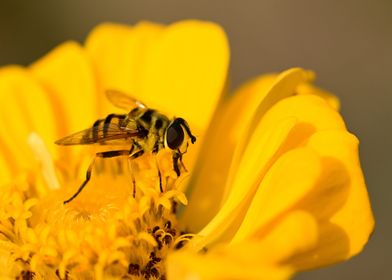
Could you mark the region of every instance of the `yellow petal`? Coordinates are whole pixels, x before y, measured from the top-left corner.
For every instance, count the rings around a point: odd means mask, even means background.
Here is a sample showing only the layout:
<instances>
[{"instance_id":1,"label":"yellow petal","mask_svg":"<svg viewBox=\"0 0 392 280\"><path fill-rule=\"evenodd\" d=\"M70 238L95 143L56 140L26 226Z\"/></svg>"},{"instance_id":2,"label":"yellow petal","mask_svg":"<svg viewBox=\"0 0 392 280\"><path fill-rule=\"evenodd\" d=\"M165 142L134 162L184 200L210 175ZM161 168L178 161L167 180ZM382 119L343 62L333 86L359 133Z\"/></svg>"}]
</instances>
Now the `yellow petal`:
<instances>
[{"instance_id":1,"label":"yellow petal","mask_svg":"<svg viewBox=\"0 0 392 280\"><path fill-rule=\"evenodd\" d=\"M303 83L312 78L313 73L300 68L293 68L283 72L277 76L275 80L270 87L264 93L266 86L260 81L245 87L238 93L247 96L253 96L253 98L247 98L249 110L245 110L240 120L238 129L232 130L234 140L237 144L231 167L231 173L234 173L243 155L243 153L248 144L250 138L253 134L253 130L264 117L266 113L280 101L294 95L298 86ZM280 120L290 116L290 114L285 114ZM225 189L226 193L230 191L229 189ZM230 187L230 184L225 185Z\"/></svg>"},{"instance_id":2,"label":"yellow petal","mask_svg":"<svg viewBox=\"0 0 392 280\"><path fill-rule=\"evenodd\" d=\"M156 42L150 49L146 58L142 81L143 88L142 93L146 100L147 104L184 118L190 122L197 135L206 129L223 90L226 81L229 61L229 51L227 39L223 30L217 25L213 23L191 20L174 23L167 27Z\"/></svg>"},{"instance_id":3,"label":"yellow petal","mask_svg":"<svg viewBox=\"0 0 392 280\"><path fill-rule=\"evenodd\" d=\"M318 216L321 232L320 240L315 249L292 260L300 269L306 269L326 265L350 258L352 256L358 254L366 243L374 227L374 220L370 206L365 184L358 157L358 141L355 136L343 131L327 131L314 134L310 139L308 145L317 151L331 166L331 161L335 163L335 169L338 163L348 176L348 180L341 180L339 184L335 183L335 188L324 194L325 197L316 196L303 202L301 207L307 207L312 210L314 214ZM324 202L329 197L330 204ZM331 179L336 181L338 176L335 173L335 178Z\"/></svg>"},{"instance_id":4,"label":"yellow petal","mask_svg":"<svg viewBox=\"0 0 392 280\"><path fill-rule=\"evenodd\" d=\"M106 114L111 113L117 110L105 98L104 91L109 89L121 91L141 100L145 101L142 95L142 70L145 66L146 56L151 45L157 40L157 36L162 32L163 26L157 24L146 22L142 22L133 27L117 24L107 23L99 25L91 32L86 41L86 49L92 61L97 77L98 83L98 101L102 114Z\"/></svg>"},{"instance_id":5,"label":"yellow petal","mask_svg":"<svg viewBox=\"0 0 392 280\"><path fill-rule=\"evenodd\" d=\"M231 178L229 177L227 184L227 199L220 209L220 211L200 233L206 239L202 241L195 239L190 243L197 244L194 249L204 242L203 246L211 241L224 236L228 238L240 224L241 219L244 215L251 198L257 189L259 183L271 165L277 158L281 154L291 149L305 145L307 139L316 131L331 130L345 130L345 126L343 121L339 114L334 110L320 97L308 95L295 96L288 97L281 100L268 110L254 130L251 140L247 145L237 169L233 168L235 172L230 171ZM278 128L283 122L292 119L296 120L297 124L294 130L294 123L283 127L282 133L278 136L273 137L269 135L270 131L280 131ZM197 202L203 201L202 199Z\"/></svg>"},{"instance_id":6,"label":"yellow petal","mask_svg":"<svg viewBox=\"0 0 392 280\"><path fill-rule=\"evenodd\" d=\"M1 146L2 156L9 169L15 174L22 169L30 166L34 156L28 147L27 143L29 135L32 131L38 133L44 141L51 153L55 154L56 147L52 144L58 133L55 118L55 112L47 94L42 88L32 77L29 72L20 67L14 66L10 66L0 70L0 97L2 101L0 105L0 120Z\"/></svg>"},{"instance_id":7,"label":"yellow petal","mask_svg":"<svg viewBox=\"0 0 392 280\"><path fill-rule=\"evenodd\" d=\"M69 42L61 45L56 48L51 52L33 64L31 68L33 74L41 84L50 94L51 101L53 102L56 113L57 124L60 128L63 135L90 127L97 118L96 86L94 75L87 56L82 48L77 44L73 42Z\"/></svg>"},{"instance_id":8,"label":"yellow petal","mask_svg":"<svg viewBox=\"0 0 392 280\"><path fill-rule=\"evenodd\" d=\"M250 206L242 223L232 241L236 242L247 239L254 235L263 236L273 222L280 223L276 220L302 199L314 188L321 174L321 161L319 157L315 152L308 148L299 148L286 153L278 159L268 172L258 187L257 191L252 200Z\"/></svg>"},{"instance_id":9,"label":"yellow petal","mask_svg":"<svg viewBox=\"0 0 392 280\"><path fill-rule=\"evenodd\" d=\"M245 98L249 101L242 100L248 102L248 106L244 106L245 111L242 115L240 123L244 128L232 131L235 135L236 140L243 139L241 143L245 144L251 134L253 129L271 107L284 98L294 95L297 87L308 80L312 76L312 72L306 71L300 68L293 68L283 72L277 76L275 80L269 89L265 91L264 84L260 82L252 83L240 90L239 95L243 94L253 96L252 98ZM246 134L242 133L247 128ZM242 107L242 105L236 104Z\"/></svg>"},{"instance_id":10,"label":"yellow petal","mask_svg":"<svg viewBox=\"0 0 392 280\"><path fill-rule=\"evenodd\" d=\"M298 86L296 92L300 95L305 95L309 94L316 95L323 98L330 106L336 110L340 110L340 102L338 98L334 95L331 93L327 91L317 87L309 83L303 83Z\"/></svg>"},{"instance_id":11,"label":"yellow petal","mask_svg":"<svg viewBox=\"0 0 392 280\"><path fill-rule=\"evenodd\" d=\"M309 136L316 131L331 130L346 130L345 125L341 116L329 106L327 102L318 96L310 95L298 95L293 97L285 98L278 103L266 114L262 120L264 122L272 123L290 116L298 119L298 121L308 125L309 132Z\"/></svg>"},{"instance_id":12,"label":"yellow petal","mask_svg":"<svg viewBox=\"0 0 392 280\"><path fill-rule=\"evenodd\" d=\"M259 232L247 239L232 244L228 246L231 250L236 251L235 254L238 258L247 259L250 262L256 259L260 266L262 264L277 265L282 263L287 259L295 255L308 250L314 247L318 240L318 231L317 222L311 214L307 212L299 210L295 210L287 213L278 221L271 226L269 230L263 233Z\"/></svg>"},{"instance_id":13,"label":"yellow petal","mask_svg":"<svg viewBox=\"0 0 392 280\"><path fill-rule=\"evenodd\" d=\"M192 224L192 228L196 231L200 230L218 211L225 191L224 186L227 180L229 170L237 141L233 136L238 129L240 134L248 120L243 115L253 111L251 106L256 107L255 102L247 102L260 95L264 97L264 93L268 90L276 79L276 75L265 75L250 83L248 87L253 90L241 90L233 95L232 97L223 99L220 103L213 117L210 127L204 137L204 142L199 159L200 164L193 172L191 181L188 188L192 205L186 208L182 219L184 223ZM208 192L208 196L204 195Z\"/></svg>"},{"instance_id":14,"label":"yellow petal","mask_svg":"<svg viewBox=\"0 0 392 280\"><path fill-rule=\"evenodd\" d=\"M224 254L215 254L199 255L186 252L179 252L169 255L166 263L167 271L167 276L169 280L180 279L218 280L231 279L254 280L280 280L289 279L292 274L291 268L285 267L270 266L253 262L249 262L248 258L244 260L240 260L235 256L234 252Z\"/></svg>"},{"instance_id":15,"label":"yellow petal","mask_svg":"<svg viewBox=\"0 0 392 280\"><path fill-rule=\"evenodd\" d=\"M289 134L295 126L296 122L294 118L288 118L271 126L264 126L260 124L255 129L254 134L251 139L250 143L245 152L237 173L233 179L231 191L227 199L217 214L199 233L203 238L202 240L194 239L190 242L195 249L200 249L200 246L205 246L218 239L227 231L233 232L239 225L243 217L251 199L256 191L259 183L262 178L268 170L280 148L284 143ZM203 203L202 199L197 203ZM193 225L189 224L190 228Z\"/></svg>"},{"instance_id":16,"label":"yellow petal","mask_svg":"<svg viewBox=\"0 0 392 280\"><path fill-rule=\"evenodd\" d=\"M254 118L261 118L270 107L283 98L293 95L297 86L309 78L309 72L299 68L292 68L277 75L273 74L261 76L243 86L229 99L222 100L215 114L210 127L206 134L199 161L201 164L195 168L189 189L190 197L190 206L186 208L183 220L185 224L191 224L194 230L200 230L217 212L230 190L231 185L227 183L230 173L234 174L245 147L257 123ZM232 164L234 152L236 156Z\"/></svg>"}]
</instances>

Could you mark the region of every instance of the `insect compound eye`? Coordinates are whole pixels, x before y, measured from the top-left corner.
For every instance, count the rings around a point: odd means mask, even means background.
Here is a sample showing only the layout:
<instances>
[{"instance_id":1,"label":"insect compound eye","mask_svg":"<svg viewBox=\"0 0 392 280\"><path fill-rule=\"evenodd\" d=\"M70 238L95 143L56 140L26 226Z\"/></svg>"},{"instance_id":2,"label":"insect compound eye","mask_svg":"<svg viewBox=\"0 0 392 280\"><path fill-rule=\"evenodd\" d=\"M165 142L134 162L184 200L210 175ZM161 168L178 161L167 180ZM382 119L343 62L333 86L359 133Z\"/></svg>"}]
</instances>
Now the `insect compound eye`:
<instances>
[{"instance_id":1,"label":"insect compound eye","mask_svg":"<svg viewBox=\"0 0 392 280\"><path fill-rule=\"evenodd\" d=\"M174 150L180 147L184 140L184 132L182 128L180 123L175 121L167 128L166 135L166 142L168 146L170 149Z\"/></svg>"}]
</instances>

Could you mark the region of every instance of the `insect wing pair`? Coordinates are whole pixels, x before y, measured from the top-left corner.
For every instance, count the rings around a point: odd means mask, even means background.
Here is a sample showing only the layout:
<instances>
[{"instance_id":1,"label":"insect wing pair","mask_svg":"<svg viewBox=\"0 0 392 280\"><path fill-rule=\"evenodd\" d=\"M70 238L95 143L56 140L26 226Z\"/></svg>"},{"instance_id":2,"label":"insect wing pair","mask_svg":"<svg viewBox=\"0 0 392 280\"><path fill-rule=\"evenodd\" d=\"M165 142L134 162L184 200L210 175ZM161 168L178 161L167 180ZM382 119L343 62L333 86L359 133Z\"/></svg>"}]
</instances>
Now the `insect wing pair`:
<instances>
[{"instance_id":1,"label":"insect wing pair","mask_svg":"<svg viewBox=\"0 0 392 280\"><path fill-rule=\"evenodd\" d=\"M132 137L142 137L140 129L139 131L136 126L132 129L127 127L123 122L125 119L126 115L118 115L112 114L113 118L103 120L96 121L92 127L72 134L56 141L55 143L59 145L83 145L90 144L113 145L112 141L116 140L127 140ZM113 90L109 90L105 93L107 97L112 104L121 109L128 110L136 107L147 108L144 104L133 98L118 91ZM103 121L103 125L99 125L101 121ZM128 142L123 141L122 145ZM119 121L114 122L115 118Z\"/></svg>"}]
</instances>

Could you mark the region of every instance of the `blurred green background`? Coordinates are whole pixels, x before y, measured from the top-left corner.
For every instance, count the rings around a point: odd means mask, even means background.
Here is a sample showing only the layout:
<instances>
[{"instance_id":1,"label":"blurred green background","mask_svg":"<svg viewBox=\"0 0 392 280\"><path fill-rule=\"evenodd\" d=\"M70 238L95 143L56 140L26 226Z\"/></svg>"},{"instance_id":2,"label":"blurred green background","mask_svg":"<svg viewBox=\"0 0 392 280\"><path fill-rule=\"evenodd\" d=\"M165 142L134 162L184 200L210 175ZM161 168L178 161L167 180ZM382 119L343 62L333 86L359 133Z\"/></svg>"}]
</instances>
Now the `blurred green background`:
<instances>
[{"instance_id":1,"label":"blurred green background","mask_svg":"<svg viewBox=\"0 0 392 280\"><path fill-rule=\"evenodd\" d=\"M392 0L332 0L328 1L294 0L196 0L127 0L105 1L98 0L36 1L0 1L0 65L11 64L29 64L63 41L71 39L82 41L91 28L100 22L109 21L133 24L141 20L148 20L167 23L186 18L194 18L215 21L224 27L229 37L231 48L231 69L232 85L236 86L248 79L262 73L281 70L294 66L312 69L317 73L317 84L337 94L342 101L342 113L350 130L361 139L361 158L376 219L376 230L363 253L346 263L298 275L295 279L392 279L392 218L392 187L390 177L392 170L391 158L392 130Z\"/></svg>"}]
</instances>

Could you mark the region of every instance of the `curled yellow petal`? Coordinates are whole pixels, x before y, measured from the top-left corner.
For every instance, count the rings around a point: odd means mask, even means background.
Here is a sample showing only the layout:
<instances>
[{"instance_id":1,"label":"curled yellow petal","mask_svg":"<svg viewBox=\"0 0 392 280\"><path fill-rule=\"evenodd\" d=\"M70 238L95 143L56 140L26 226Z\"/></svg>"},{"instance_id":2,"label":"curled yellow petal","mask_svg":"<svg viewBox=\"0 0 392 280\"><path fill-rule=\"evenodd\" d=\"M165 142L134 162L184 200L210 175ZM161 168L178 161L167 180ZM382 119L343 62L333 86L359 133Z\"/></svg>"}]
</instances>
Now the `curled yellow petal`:
<instances>
[{"instance_id":1,"label":"curled yellow petal","mask_svg":"<svg viewBox=\"0 0 392 280\"><path fill-rule=\"evenodd\" d=\"M250 89L246 87L242 90L246 91L250 90L253 94L254 100L250 100L248 107L253 108L250 112L245 113L242 122L246 124L247 130L245 134L240 133L242 130L232 132L234 133L238 133L237 138L241 145L246 143L253 129L271 107L281 100L290 96L294 95L297 87L308 80L312 75L312 73L300 68L293 68L283 72L277 76L271 87L267 91L263 91L263 83L250 84Z\"/></svg>"},{"instance_id":2,"label":"curled yellow petal","mask_svg":"<svg viewBox=\"0 0 392 280\"><path fill-rule=\"evenodd\" d=\"M258 280L282 280L289 279L293 272L289 267L281 267L256 264L253 262L249 262L250 258L243 260L239 260L235 255L235 250L231 255L227 254L215 254L199 255L190 253L185 251L169 255L167 261L167 276L169 280L176 279L220 280L229 279Z\"/></svg>"},{"instance_id":3,"label":"curled yellow petal","mask_svg":"<svg viewBox=\"0 0 392 280\"><path fill-rule=\"evenodd\" d=\"M189 188L191 206L186 209L183 218L185 224L191 224L192 229L199 230L216 214L224 200L226 199L232 185L228 183L230 177L235 173L245 148L257 123L267 110L282 99L295 94L295 90L298 85L307 81L311 73L300 68L294 68L283 72L279 75L273 74L261 76L247 83L238 89L232 97L223 99L218 108L212 121L211 126L205 136L204 145L201 152L200 165L196 167Z\"/></svg>"},{"instance_id":4,"label":"curled yellow petal","mask_svg":"<svg viewBox=\"0 0 392 280\"><path fill-rule=\"evenodd\" d=\"M299 122L308 124L309 128L308 136L317 131L330 130L346 130L344 122L339 113L332 109L325 100L317 96L311 95L299 95L291 97L282 100L267 113L262 120L264 122L270 122L272 123L289 116L297 118Z\"/></svg>"},{"instance_id":5,"label":"curled yellow petal","mask_svg":"<svg viewBox=\"0 0 392 280\"><path fill-rule=\"evenodd\" d=\"M319 242L315 248L309 252L293 258L292 263L296 265L301 269L308 269L333 263L347 259L354 255L358 254L366 243L374 227L374 221L358 157L358 141L355 136L343 131L326 131L315 134L311 137L308 145L319 153L327 164L326 171L329 176L320 182L319 189L325 189L322 196L318 195L314 195L305 200L301 203L300 207L309 209L318 217L320 229L320 237ZM337 173L337 169L345 173L346 179ZM326 188L326 185L331 187Z\"/></svg>"},{"instance_id":6,"label":"curled yellow petal","mask_svg":"<svg viewBox=\"0 0 392 280\"><path fill-rule=\"evenodd\" d=\"M249 145L244 153L243 159L239 166L239 169L230 183L232 184L231 190L226 200L222 205L219 212L211 220L199 233L203 238L202 240L195 239L191 241L192 246L197 249L210 243L222 237L223 234L230 235L235 231L245 214L250 201L257 189L258 184L268 170L280 148L284 143L296 123L296 119L288 118L276 124L272 127L268 126L266 127L261 124L256 128Z\"/></svg>"},{"instance_id":7,"label":"curled yellow petal","mask_svg":"<svg viewBox=\"0 0 392 280\"><path fill-rule=\"evenodd\" d=\"M316 153L310 149L306 148L299 148L288 152L281 156L271 168L265 176L251 201L250 206L242 223L232 241L233 242L249 238L254 235L262 236L271 224L275 223L279 223L278 219L283 215L311 191L316 184L321 173L321 164L320 159Z\"/></svg>"},{"instance_id":8,"label":"curled yellow petal","mask_svg":"<svg viewBox=\"0 0 392 280\"><path fill-rule=\"evenodd\" d=\"M291 267L283 263L288 258L295 254L305 251L313 246L317 242L318 234L317 223L309 213L301 211L295 211L289 213L278 223L269 230L268 234L262 238L258 235L229 245L223 244L209 250L204 254L197 254L187 251L176 252L169 255L166 265L169 279L289 279L294 272Z\"/></svg>"},{"instance_id":9,"label":"curled yellow petal","mask_svg":"<svg viewBox=\"0 0 392 280\"><path fill-rule=\"evenodd\" d=\"M317 222L310 212L299 210L294 210L285 214L277 221L265 232L258 232L246 239L234 241L226 248L235 251L235 255L239 258L246 259L250 262L254 261L255 263L273 265L287 265L286 260L295 255L305 252L314 247L318 241L319 233Z\"/></svg>"},{"instance_id":10,"label":"curled yellow petal","mask_svg":"<svg viewBox=\"0 0 392 280\"><path fill-rule=\"evenodd\" d=\"M309 83L303 83L298 86L296 90L297 94L302 95L316 95L323 98L330 106L336 110L340 110L340 102L338 98L336 96L329 92L323 89L317 87Z\"/></svg>"},{"instance_id":11,"label":"curled yellow petal","mask_svg":"<svg viewBox=\"0 0 392 280\"><path fill-rule=\"evenodd\" d=\"M225 191L223 187L226 183L228 177L232 159L238 139L233 136L243 133L250 116L255 109L250 106L257 106L256 102L252 102L258 95L262 99L267 91L276 79L276 75L267 75L259 78L240 88L233 96L222 99L214 115L210 126L207 132L204 136L204 144L200 153L199 162L203 162L197 166L193 172L192 179L188 185L188 191L192 205L186 208L182 220L184 224L191 224L193 229L197 231L207 224L210 219L217 213L220 207ZM204 195L208 192L208 196Z\"/></svg>"}]
</instances>

